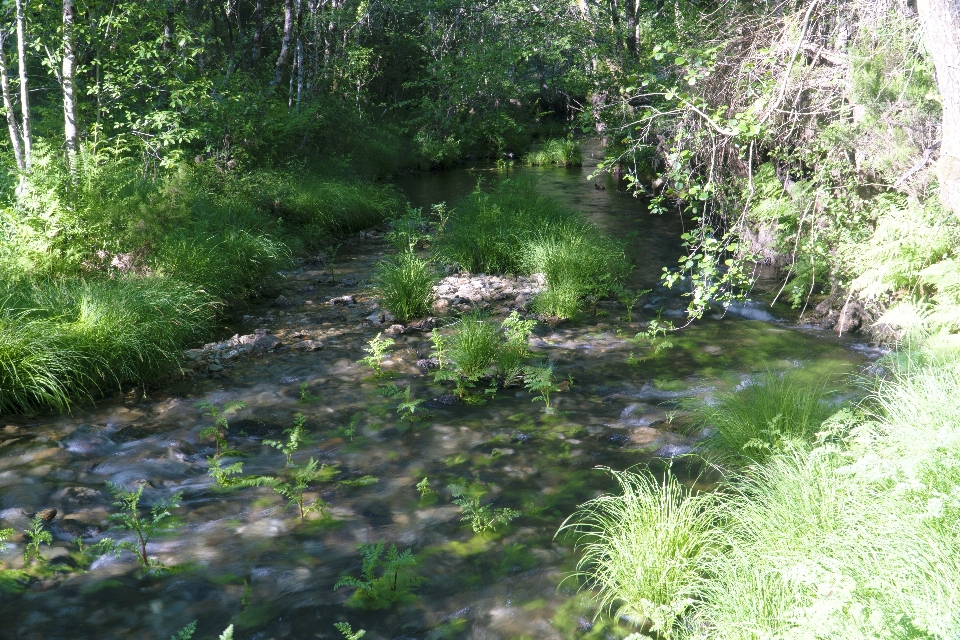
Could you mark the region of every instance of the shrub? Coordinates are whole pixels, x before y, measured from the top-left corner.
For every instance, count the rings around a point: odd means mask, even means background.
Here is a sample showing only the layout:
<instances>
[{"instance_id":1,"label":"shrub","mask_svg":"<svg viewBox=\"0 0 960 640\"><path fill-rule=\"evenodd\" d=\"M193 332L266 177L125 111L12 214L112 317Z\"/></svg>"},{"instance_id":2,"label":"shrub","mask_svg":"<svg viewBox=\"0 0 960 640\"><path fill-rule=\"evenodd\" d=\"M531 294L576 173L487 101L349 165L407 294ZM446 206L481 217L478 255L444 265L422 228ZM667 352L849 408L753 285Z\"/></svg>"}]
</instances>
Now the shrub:
<instances>
[{"instance_id":1,"label":"shrub","mask_svg":"<svg viewBox=\"0 0 960 640\"><path fill-rule=\"evenodd\" d=\"M437 273L432 263L407 250L397 255L388 257L378 263L374 277L374 286L379 297L386 308L402 322L426 315L430 309L433 298L432 288L438 279Z\"/></svg>"},{"instance_id":2,"label":"shrub","mask_svg":"<svg viewBox=\"0 0 960 640\"><path fill-rule=\"evenodd\" d=\"M523 159L525 164L536 166L553 164L565 166L582 164L583 158L582 148L579 142L568 138L564 139L553 138L543 142L539 149L526 154Z\"/></svg>"}]
</instances>

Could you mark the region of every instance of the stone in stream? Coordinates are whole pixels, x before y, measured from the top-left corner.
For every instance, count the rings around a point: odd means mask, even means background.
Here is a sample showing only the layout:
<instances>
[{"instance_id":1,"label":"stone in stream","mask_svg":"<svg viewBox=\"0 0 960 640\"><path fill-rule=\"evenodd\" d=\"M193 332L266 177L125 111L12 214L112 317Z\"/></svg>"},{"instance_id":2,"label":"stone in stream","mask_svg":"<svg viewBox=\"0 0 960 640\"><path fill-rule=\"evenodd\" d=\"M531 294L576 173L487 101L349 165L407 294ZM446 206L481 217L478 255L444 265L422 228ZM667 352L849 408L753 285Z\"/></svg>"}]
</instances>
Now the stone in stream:
<instances>
[{"instance_id":1,"label":"stone in stream","mask_svg":"<svg viewBox=\"0 0 960 640\"><path fill-rule=\"evenodd\" d=\"M383 332L385 336L392 337L397 337L404 333L405 327L399 324L394 324L387 329Z\"/></svg>"},{"instance_id":2,"label":"stone in stream","mask_svg":"<svg viewBox=\"0 0 960 640\"><path fill-rule=\"evenodd\" d=\"M287 308L291 307L296 306L296 303L282 295L280 295L272 302L272 306L279 308Z\"/></svg>"},{"instance_id":3,"label":"stone in stream","mask_svg":"<svg viewBox=\"0 0 960 640\"><path fill-rule=\"evenodd\" d=\"M341 296L332 298L328 301L328 304L335 305L351 306L355 305L355 298L351 295L345 295Z\"/></svg>"},{"instance_id":4,"label":"stone in stream","mask_svg":"<svg viewBox=\"0 0 960 640\"><path fill-rule=\"evenodd\" d=\"M311 352L324 348L324 344L322 342L308 339L290 345L291 349L300 351Z\"/></svg>"}]
</instances>

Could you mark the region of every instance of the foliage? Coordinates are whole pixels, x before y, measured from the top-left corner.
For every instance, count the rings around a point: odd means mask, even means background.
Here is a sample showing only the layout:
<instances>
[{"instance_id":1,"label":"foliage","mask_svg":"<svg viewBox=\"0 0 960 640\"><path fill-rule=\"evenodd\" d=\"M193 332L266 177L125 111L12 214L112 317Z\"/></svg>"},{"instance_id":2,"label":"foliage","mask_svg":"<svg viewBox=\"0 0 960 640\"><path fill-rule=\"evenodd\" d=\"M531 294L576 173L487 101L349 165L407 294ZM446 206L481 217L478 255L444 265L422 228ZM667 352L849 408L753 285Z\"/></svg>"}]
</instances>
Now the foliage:
<instances>
[{"instance_id":1,"label":"foliage","mask_svg":"<svg viewBox=\"0 0 960 640\"><path fill-rule=\"evenodd\" d=\"M297 413L294 418L294 427L283 431L284 434L288 434L288 438L286 442L276 440L264 439L262 445L270 446L282 452L286 458L286 465L289 467L293 465L292 456L306 440L306 435L304 432L304 426L306 419L303 414Z\"/></svg>"},{"instance_id":2,"label":"foliage","mask_svg":"<svg viewBox=\"0 0 960 640\"><path fill-rule=\"evenodd\" d=\"M120 485L108 482L108 487L116 500L112 504L121 510L119 514L110 515L111 520L117 521L123 529L134 532L136 541L120 540L109 537L104 538L90 548L91 553L104 554L113 553L118 557L125 551L132 553L144 570L153 570L166 568L158 559L148 557L147 546L151 539L158 533L179 527L181 523L178 519L174 518L170 510L179 507L183 497L182 491L167 498L161 499L150 508L148 516L141 516L140 504L145 484L140 484L135 491L127 491Z\"/></svg>"},{"instance_id":3,"label":"foliage","mask_svg":"<svg viewBox=\"0 0 960 640\"><path fill-rule=\"evenodd\" d=\"M424 477L421 481L417 483L415 487L420 494L421 498L424 498L432 494L437 493L431 488L428 477Z\"/></svg>"},{"instance_id":4,"label":"foliage","mask_svg":"<svg viewBox=\"0 0 960 640\"><path fill-rule=\"evenodd\" d=\"M423 579L404 568L416 565L416 560L409 548L401 553L394 544L384 554L384 541L373 544L362 544L358 547L362 560L361 578L343 575L334 586L335 590L348 585L357 588L351 599L363 608L380 609L389 607L396 603L410 599L412 589L422 583Z\"/></svg>"},{"instance_id":5,"label":"foliage","mask_svg":"<svg viewBox=\"0 0 960 640\"><path fill-rule=\"evenodd\" d=\"M410 251L404 251L394 256L388 257L378 263L375 269L374 284L377 294L385 307L401 322L406 322L412 319L426 315L429 311L433 298L432 288L438 278L434 267L431 262L420 257Z\"/></svg>"},{"instance_id":6,"label":"foliage","mask_svg":"<svg viewBox=\"0 0 960 640\"><path fill-rule=\"evenodd\" d=\"M517 381L522 371L522 362L530 356L528 341L536 324L536 320L528 319L522 319L515 310L501 322L502 341L494 359L494 364L497 378L503 386L509 386Z\"/></svg>"},{"instance_id":7,"label":"foliage","mask_svg":"<svg viewBox=\"0 0 960 640\"><path fill-rule=\"evenodd\" d=\"M453 484L448 487L453 497L453 503L460 507L464 513L460 521L469 521L474 532L479 533L484 533L488 531L494 531L501 525L508 525L513 520L521 515L520 511L508 508L494 508L488 505L481 504L480 497L471 495L466 486L461 484Z\"/></svg>"},{"instance_id":8,"label":"foliage","mask_svg":"<svg viewBox=\"0 0 960 640\"><path fill-rule=\"evenodd\" d=\"M0 552L4 552L7 550L7 546L4 544L15 534L15 530L8 528L6 529L0 529ZM418 487L419 490L419 484Z\"/></svg>"},{"instance_id":9,"label":"foliage","mask_svg":"<svg viewBox=\"0 0 960 640\"><path fill-rule=\"evenodd\" d=\"M211 402L206 401L195 404L197 408L207 410L203 415L213 417L214 425L202 429L199 434L200 438L213 437L215 441L215 456L218 460L221 456L237 455L237 452L228 449L227 435L229 427L227 417L246 407L245 403L241 401L229 401L223 404L222 409L217 407Z\"/></svg>"},{"instance_id":10,"label":"foliage","mask_svg":"<svg viewBox=\"0 0 960 640\"><path fill-rule=\"evenodd\" d=\"M533 398L533 402L542 401L545 403L545 412L549 414L555 412L550 402L550 394L560 389L553 381L553 366L550 362L537 366L525 366L523 370L524 386L528 391L539 394L538 397Z\"/></svg>"},{"instance_id":11,"label":"foliage","mask_svg":"<svg viewBox=\"0 0 960 640\"><path fill-rule=\"evenodd\" d=\"M404 400L399 403L396 412L401 414L401 420L408 420L412 422L416 422L426 417L427 413L417 413L421 404L425 402L423 398L417 399L411 399L411 386L408 385L404 393Z\"/></svg>"},{"instance_id":12,"label":"foliage","mask_svg":"<svg viewBox=\"0 0 960 640\"><path fill-rule=\"evenodd\" d=\"M538 149L527 154L522 158L525 164L536 166L541 165L558 165L562 166L581 165L583 161L583 155L580 143L572 139L560 139L552 138L543 142Z\"/></svg>"},{"instance_id":13,"label":"foliage","mask_svg":"<svg viewBox=\"0 0 960 640\"><path fill-rule=\"evenodd\" d=\"M276 478L270 483L273 489L282 496L288 498L290 506L297 506L301 523L309 513L316 512L322 515L329 505L319 496L308 503L304 495L312 483L320 483L329 481L340 472L335 467L324 464L318 466L318 462L311 457L308 462L293 467L293 476L291 481L282 481Z\"/></svg>"},{"instance_id":14,"label":"foliage","mask_svg":"<svg viewBox=\"0 0 960 640\"><path fill-rule=\"evenodd\" d=\"M368 342L368 346L364 347L364 351L370 355L358 361L372 368L376 377L381 377L385 374L382 369L382 361L387 352L388 347L392 346L395 341L391 338L382 338L382 332Z\"/></svg>"},{"instance_id":15,"label":"foliage","mask_svg":"<svg viewBox=\"0 0 960 640\"><path fill-rule=\"evenodd\" d=\"M197 625L197 621L193 621L187 625L179 631L172 636L171 636L170 640L191 640L196 630Z\"/></svg>"},{"instance_id":16,"label":"foliage","mask_svg":"<svg viewBox=\"0 0 960 640\"><path fill-rule=\"evenodd\" d=\"M495 361L500 343L500 337L495 325L483 319L476 311L473 315L462 318L455 326L455 332L451 339L447 355L450 366L444 369L438 369L434 376L439 380L451 379L456 383L458 396L464 397L468 386L472 386L484 376Z\"/></svg>"},{"instance_id":17,"label":"foliage","mask_svg":"<svg viewBox=\"0 0 960 640\"><path fill-rule=\"evenodd\" d=\"M823 422L834 412L825 401L826 390L823 382L810 382L794 371L779 375L768 370L761 379L732 392L720 394L713 405L694 405L695 426L710 430L702 445L708 453L733 463L762 462L775 452L787 450L799 443L810 442L820 430Z\"/></svg>"},{"instance_id":18,"label":"foliage","mask_svg":"<svg viewBox=\"0 0 960 640\"><path fill-rule=\"evenodd\" d=\"M652 290L646 289L642 289L632 290L627 288L622 285L616 285L613 290L619 302L626 307L627 312L626 321L632 323L632 311L639 299Z\"/></svg>"},{"instance_id":19,"label":"foliage","mask_svg":"<svg viewBox=\"0 0 960 640\"><path fill-rule=\"evenodd\" d=\"M22 533L30 540L25 544L24 551L24 563L29 565L32 560L38 560L42 559L40 553L40 544L50 545L53 541L52 534L43 528L43 519L38 515L32 519L30 528Z\"/></svg>"},{"instance_id":20,"label":"foliage","mask_svg":"<svg viewBox=\"0 0 960 640\"><path fill-rule=\"evenodd\" d=\"M366 631L361 629L354 632L350 624L345 622L334 623L335 628L343 634L344 640L360 640L365 635Z\"/></svg>"}]
</instances>

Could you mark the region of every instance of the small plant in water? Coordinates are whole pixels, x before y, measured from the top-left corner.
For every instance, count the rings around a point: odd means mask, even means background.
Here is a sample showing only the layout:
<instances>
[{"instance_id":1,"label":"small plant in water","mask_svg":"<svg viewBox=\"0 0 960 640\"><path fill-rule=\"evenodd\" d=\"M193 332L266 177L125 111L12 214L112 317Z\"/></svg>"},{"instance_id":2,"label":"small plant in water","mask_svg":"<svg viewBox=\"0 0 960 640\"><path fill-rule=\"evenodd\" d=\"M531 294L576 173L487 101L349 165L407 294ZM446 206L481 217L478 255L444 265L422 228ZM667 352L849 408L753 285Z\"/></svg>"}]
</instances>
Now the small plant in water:
<instances>
[{"instance_id":1,"label":"small plant in water","mask_svg":"<svg viewBox=\"0 0 960 640\"><path fill-rule=\"evenodd\" d=\"M305 381L301 383L299 390L299 398L298 402L303 403L309 403L318 401L322 398L317 395L310 394L307 388L307 382Z\"/></svg>"},{"instance_id":2,"label":"small plant in water","mask_svg":"<svg viewBox=\"0 0 960 640\"><path fill-rule=\"evenodd\" d=\"M488 505L482 505L479 498L471 497L468 493L465 485L452 484L448 487L454 499L453 503L460 507L464 513L460 521L470 521L473 531L477 533L484 533L489 530L494 531L501 525L507 525L514 519L521 515L520 511L507 508L494 509Z\"/></svg>"},{"instance_id":3,"label":"small plant in water","mask_svg":"<svg viewBox=\"0 0 960 640\"><path fill-rule=\"evenodd\" d=\"M5 552L7 549L6 542L15 534L15 530L10 528L5 529L0 529L0 552Z\"/></svg>"},{"instance_id":4,"label":"small plant in water","mask_svg":"<svg viewBox=\"0 0 960 640\"><path fill-rule=\"evenodd\" d=\"M201 430L199 434L200 438L213 437L216 445L215 457L218 458L224 455L236 455L235 451L228 450L227 436L228 428L227 417L246 407L245 403L238 401L229 401L223 405L222 410L209 402L202 402L194 405L198 408L207 410L203 415L213 417L214 425Z\"/></svg>"},{"instance_id":5,"label":"small plant in water","mask_svg":"<svg viewBox=\"0 0 960 640\"><path fill-rule=\"evenodd\" d=\"M551 393L559 390L559 387L553 383L553 367L551 363L547 363L539 366L527 366L523 368L524 374L524 385L527 390L539 394L537 397L533 398L533 402L542 401L545 403L545 412L549 414L554 412L550 399Z\"/></svg>"},{"instance_id":6,"label":"small plant in water","mask_svg":"<svg viewBox=\"0 0 960 640\"><path fill-rule=\"evenodd\" d=\"M385 608L410 596L410 590L422 583L422 578L408 571L401 571L406 567L410 567L416 564L415 557L409 549L399 553L395 544L391 545L384 555L384 541L373 544L362 544L358 547L362 560L361 578L345 575L333 586L335 590L348 585L357 588L350 600L356 599L357 604L366 608Z\"/></svg>"},{"instance_id":7,"label":"small plant in water","mask_svg":"<svg viewBox=\"0 0 960 640\"><path fill-rule=\"evenodd\" d=\"M306 419L303 414L297 413L294 419L294 427L284 430L283 434L288 434L288 441L270 440L264 440L262 444L280 450L286 456L286 464L288 467L293 465L292 456L306 440L303 427Z\"/></svg>"},{"instance_id":8,"label":"small plant in water","mask_svg":"<svg viewBox=\"0 0 960 640\"><path fill-rule=\"evenodd\" d=\"M376 337L370 340L367 347L364 347L364 351L370 355L360 360L359 362L366 365L372 369L376 377L381 377L385 374L382 369L382 361L387 352L387 349L394 344L393 338L382 338L382 333L378 333Z\"/></svg>"},{"instance_id":9,"label":"small plant in water","mask_svg":"<svg viewBox=\"0 0 960 640\"><path fill-rule=\"evenodd\" d=\"M322 517L325 510L329 505L319 497L311 501L307 502L304 495L312 483L328 481L340 472L336 468L325 464L318 466L318 462L311 457L308 462L294 468L292 481L283 481L275 480L271 483L275 492L289 500L288 506L297 506L301 523L306 515L313 512L319 513Z\"/></svg>"},{"instance_id":10,"label":"small plant in water","mask_svg":"<svg viewBox=\"0 0 960 640\"><path fill-rule=\"evenodd\" d=\"M333 624L337 630L341 632L345 640L360 640L365 635L366 631L361 629L354 632L350 624L346 622L338 622Z\"/></svg>"},{"instance_id":11,"label":"small plant in water","mask_svg":"<svg viewBox=\"0 0 960 640\"><path fill-rule=\"evenodd\" d=\"M632 290L618 284L613 289L619 302L625 306L627 311L626 322L632 322L632 310L641 297L651 291L650 289L644 289Z\"/></svg>"},{"instance_id":12,"label":"small plant in water","mask_svg":"<svg viewBox=\"0 0 960 640\"><path fill-rule=\"evenodd\" d=\"M411 386L408 386L404 393L404 401L400 402L397 408L397 412L401 414L401 420L407 420L415 422L427 417L427 413L417 413L420 405L426 401L423 399L411 399Z\"/></svg>"},{"instance_id":13,"label":"small plant in water","mask_svg":"<svg viewBox=\"0 0 960 640\"><path fill-rule=\"evenodd\" d=\"M52 534L43 528L43 519L38 515L32 519L30 528L23 532L30 541L25 544L24 555L24 560L25 564L29 564L34 559L38 560L42 559L39 550L41 544L51 545L52 541Z\"/></svg>"},{"instance_id":14,"label":"small plant in water","mask_svg":"<svg viewBox=\"0 0 960 640\"><path fill-rule=\"evenodd\" d=\"M431 487L428 477L424 477L421 481L417 483L415 487L420 494L421 498L425 498L428 496L436 493Z\"/></svg>"},{"instance_id":15,"label":"small plant in water","mask_svg":"<svg viewBox=\"0 0 960 640\"><path fill-rule=\"evenodd\" d=\"M135 491L127 491L121 486L108 481L108 486L115 499L113 504L122 511L109 517L111 520L118 521L121 527L134 532L136 536L136 541L118 541L112 538L105 538L89 549L99 554L114 553L118 558L125 550L135 555L142 568L146 570L165 568L160 561L149 557L147 553L147 545L156 532L173 529L180 526L180 522L172 516L170 510L180 506L183 494L179 492L167 499L163 499L153 506L146 517L141 517L139 505L145 484L140 484Z\"/></svg>"},{"instance_id":16,"label":"small plant in water","mask_svg":"<svg viewBox=\"0 0 960 640\"><path fill-rule=\"evenodd\" d=\"M362 416L361 412L358 412L352 416L350 421L346 427L342 426L337 428L336 435L348 438L352 443L356 435L357 428L362 420Z\"/></svg>"},{"instance_id":17,"label":"small plant in water","mask_svg":"<svg viewBox=\"0 0 960 640\"><path fill-rule=\"evenodd\" d=\"M430 353L431 358L433 358L437 360L439 370L443 370L447 362L446 358L447 348L447 339L440 333L438 329L434 328L431 333L430 338L432 345L432 349Z\"/></svg>"}]
</instances>

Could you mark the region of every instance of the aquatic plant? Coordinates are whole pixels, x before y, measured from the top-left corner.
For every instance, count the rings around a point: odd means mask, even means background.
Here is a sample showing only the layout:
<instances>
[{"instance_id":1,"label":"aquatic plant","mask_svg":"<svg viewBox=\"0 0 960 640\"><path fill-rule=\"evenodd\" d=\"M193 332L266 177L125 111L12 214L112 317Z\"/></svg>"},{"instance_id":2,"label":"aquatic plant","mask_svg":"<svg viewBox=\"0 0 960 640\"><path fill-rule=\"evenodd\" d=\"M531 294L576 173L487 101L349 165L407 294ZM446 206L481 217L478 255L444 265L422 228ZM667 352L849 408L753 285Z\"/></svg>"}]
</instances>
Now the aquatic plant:
<instances>
[{"instance_id":1,"label":"aquatic plant","mask_svg":"<svg viewBox=\"0 0 960 640\"><path fill-rule=\"evenodd\" d=\"M549 414L555 412L550 402L550 396L552 392L558 391L560 387L553 383L553 364L548 362L539 366L535 365L523 367L523 371L524 385L526 390L540 394L531 401L543 401L545 404L545 412Z\"/></svg>"},{"instance_id":2,"label":"aquatic plant","mask_svg":"<svg viewBox=\"0 0 960 640\"><path fill-rule=\"evenodd\" d=\"M145 484L140 484L135 491L128 491L117 484L108 481L107 485L115 500L112 505L120 509L120 513L111 515L110 519L118 523L124 529L134 532L136 541L120 540L106 537L88 549L92 552L102 555L113 553L118 557L125 551L133 554L142 568L146 570L161 569L165 566L157 559L148 557L147 546L149 542L157 533L174 529L180 526L180 521L173 516L170 510L179 507L183 497L182 492L178 492L167 498L162 499L152 506L146 516L141 516L140 504Z\"/></svg>"},{"instance_id":3,"label":"aquatic plant","mask_svg":"<svg viewBox=\"0 0 960 640\"><path fill-rule=\"evenodd\" d=\"M29 564L34 560L41 560L40 549L41 544L49 545L53 542L52 534L43 528L43 519L37 514L31 521L30 528L23 531L28 541L25 545L23 558L25 564Z\"/></svg>"},{"instance_id":4,"label":"aquatic plant","mask_svg":"<svg viewBox=\"0 0 960 640\"><path fill-rule=\"evenodd\" d=\"M0 529L0 552L3 552L7 551L7 547L5 543L15 534L15 530L11 528L5 529Z\"/></svg>"},{"instance_id":5,"label":"aquatic plant","mask_svg":"<svg viewBox=\"0 0 960 640\"><path fill-rule=\"evenodd\" d=\"M298 403L309 403L316 402L322 399L320 395L314 395L310 393L307 387L308 383L305 381L300 384L299 391L299 396Z\"/></svg>"},{"instance_id":6,"label":"aquatic plant","mask_svg":"<svg viewBox=\"0 0 960 640\"><path fill-rule=\"evenodd\" d=\"M329 481L339 473L336 467L323 464L318 466L318 462L311 457L308 462L294 467L291 481L282 481L276 477L269 483L275 492L289 500L288 506L297 506L301 523L306 515L313 512L323 515L324 511L329 505L319 496L310 502L306 501L305 494L310 488L311 484Z\"/></svg>"},{"instance_id":7,"label":"aquatic plant","mask_svg":"<svg viewBox=\"0 0 960 640\"><path fill-rule=\"evenodd\" d=\"M692 494L669 472L661 482L647 472L620 472L605 468L621 487L618 495L604 495L584 503L561 527L558 533L569 531L575 535L581 552L576 575L598 592L597 599L602 610L615 610L616 619L625 616L640 624L648 620L652 631L666 638L674 637L681 618L694 603L700 581L702 564L723 544L716 531L716 499L710 494Z\"/></svg>"},{"instance_id":8,"label":"aquatic plant","mask_svg":"<svg viewBox=\"0 0 960 640\"><path fill-rule=\"evenodd\" d=\"M694 428L709 428L708 437L702 442L704 450L719 459L737 464L761 462L775 452L787 449L793 444L812 442L821 425L833 411L825 401L826 388L824 381L812 382L804 378L797 372L787 372L780 376L768 370L760 380L732 392L718 394L715 403L710 405L698 404L691 406L694 418Z\"/></svg>"},{"instance_id":9,"label":"aquatic plant","mask_svg":"<svg viewBox=\"0 0 960 640\"><path fill-rule=\"evenodd\" d=\"M493 508L488 505L481 504L480 498L471 496L466 486L462 484L452 484L448 486L453 498L453 503L460 507L463 512L462 521L469 521L474 533L484 533L488 531L495 531L500 525L507 525L513 520L521 515L520 511L508 508Z\"/></svg>"},{"instance_id":10,"label":"aquatic plant","mask_svg":"<svg viewBox=\"0 0 960 640\"><path fill-rule=\"evenodd\" d=\"M639 299L646 294L652 291L649 289L639 289L633 290L625 287L618 283L612 288L619 302L626 307L627 314L626 319L627 322L632 322L632 311Z\"/></svg>"},{"instance_id":11,"label":"aquatic plant","mask_svg":"<svg viewBox=\"0 0 960 640\"><path fill-rule=\"evenodd\" d=\"M392 218L389 222L390 229L386 235L387 240L394 246L398 253L411 253L417 249L422 242L427 241L431 238L431 224L424 216L421 208L415 208L408 206L402 215Z\"/></svg>"},{"instance_id":12,"label":"aquatic plant","mask_svg":"<svg viewBox=\"0 0 960 640\"><path fill-rule=\"evenodd\" d=\"M170 640L191 640L196 630L197 624L196 619L184 627L170 638Z\"/></svg>"},{"instance_id":13,"label":"aquatic plant","mask_svg":"<svg viewBox=\"0 0 960 640\"><path fill-rule=\"evenodd\" d=\"M412 422L416 422L428 416L426 413L417 413L421 404L425 402L423 398L417 399L411 399L411 386L408 385L404 393L404 400L399 403L396 411L401 414L401 420L408 420Z\"/></svg>"},{"instance_id":14,"label":"aquatic plant","mask_svg":"<svg viewBox=\"0 0 960 640\"><path fill-rule=\"evenodd\" d=\"M433 298L433 285L439 280L436 270L431 262L409 251L405 251L394 256L388 256L376 265L373 280L374 287L379 298L385 307L401 322L424 316L429 312Z\"/></svg>"},{"instance_id":15,"label":"aquatic plant","mask_svg":"<svg viewBox=\"0 0 960 640\"><path fill-rule=\"evenodd\" d=\"M366 631L361 629L354 632L350 624L346 622L338 622L333 625L343 636L345 640L360 640L365 635Z\"/></svg>"},{"instance_id":16,"label":"aquatic plant","mask_svg":"<svg viewBox=\"0 0 960 640\"><path fill-rule=\"evenodd\" d=\"M383 377L382 362L387 352L388 348L394 344L393 338L382 338L382 332L368 342L368 344L363 350L370 355L361 359L359 362L368 366L374 371L374 375L379 378Z\"/></svg>"},{"instance_id":17,"label":"aquatic plant","mask_svg":"<svg viewBox=\"0 0 960 640\"><path fill-rule=\"evenodd\" d=\"M306 419L303 414L297 413L294 418L294 425L291 429L286 429L282 432L289 435L287 441L283 441L267 439L263 440L262 444L279 450L285 455L287 467L292 466L292 456L306 440L307 436L304 432L304 426Z\"/></svg>"},{"instance_id":18,"label":"aquatic plant","mask_svg":"<svg viewBox=\"0 0 960 640\"><path fill-rule=\"evenodd\" d=\"M537 150L530 152L523 157L524 164L535 166L548 165L555 165L566 166L582 164L583 154L580 142L569 138L552 138L543 142Z\"/></svg>"},{"instance_id":19,"label":"aquatic plant","mask_svg":"<svg viewBox=\"0 0 960 640\"><path fill-rule=\"evenodd\" d=\"M510 386L518 379L522 371L522 363L530 354L528 344L528 340L536 324L536 320L528 319L522 319L515 310L501 322L500 330L502 335L502 341L498 348L494 359L495 375L503 386Z\"/></svg>"},{"instance_id":20,"label":"aquatic plant","mask_svg":"<svg viewBox=\"0 0 960 640\"><path fill-rule=\"evenodd\" d=\"M437 368L442 371L448 363L446 356L448 352L448 338L442 335L438 329L434 328L431 332L430 337L432 348L430 354L431 358L437 359Z\"/></svg>"},{"instance_id":21,"label":"aquatic plant","mask_svg":"<svg viewBox=\"0 0 960 640\"><path fill-rule=\"evenodd\" d=\"M241 401L228 401L220 408L208 401L196 403L195 407L207 410L203 415L214 418L214 425L202 429L199 434L200 438L213 437L215 442L215 458L231 455L237 455L238 452L228 449L227 435L229 427L227 417L246 407L246 404Z\"/></svg>"},{"instance_id":22,"label":"aquatic plant","mask_svg":"<svg viewBox=\"0 0 960 640\"><path fill-rule=\"evenodd\" d=\"M412 589L422 583L423 579L409 571L401 571L416 564L415 555L408 549L400 553L395 545L391 545L384 555L384 541L374 544L362 544L358 546L362 561L362 570L359 578L347 575L343 575L334 586L334 590L347 586L351 586L357 588L350 600L362 607L376 609L385 608L410 597Z\"/></svg>"},{"instance_id":23,"label":"aquatic plant","mask_svg":"<svg viewBox=\"0 0 960 640\"><path fill-rule=\"evenodd\" d=\"M448 357L456 376L458 387L458 395L464 395L467 384L474 384L486 373L493 363L500 345L500 337L496 326L482 318L478 311L461 319L454 327L455 332L452 338Z\"/></svg>"}]
</instances>

